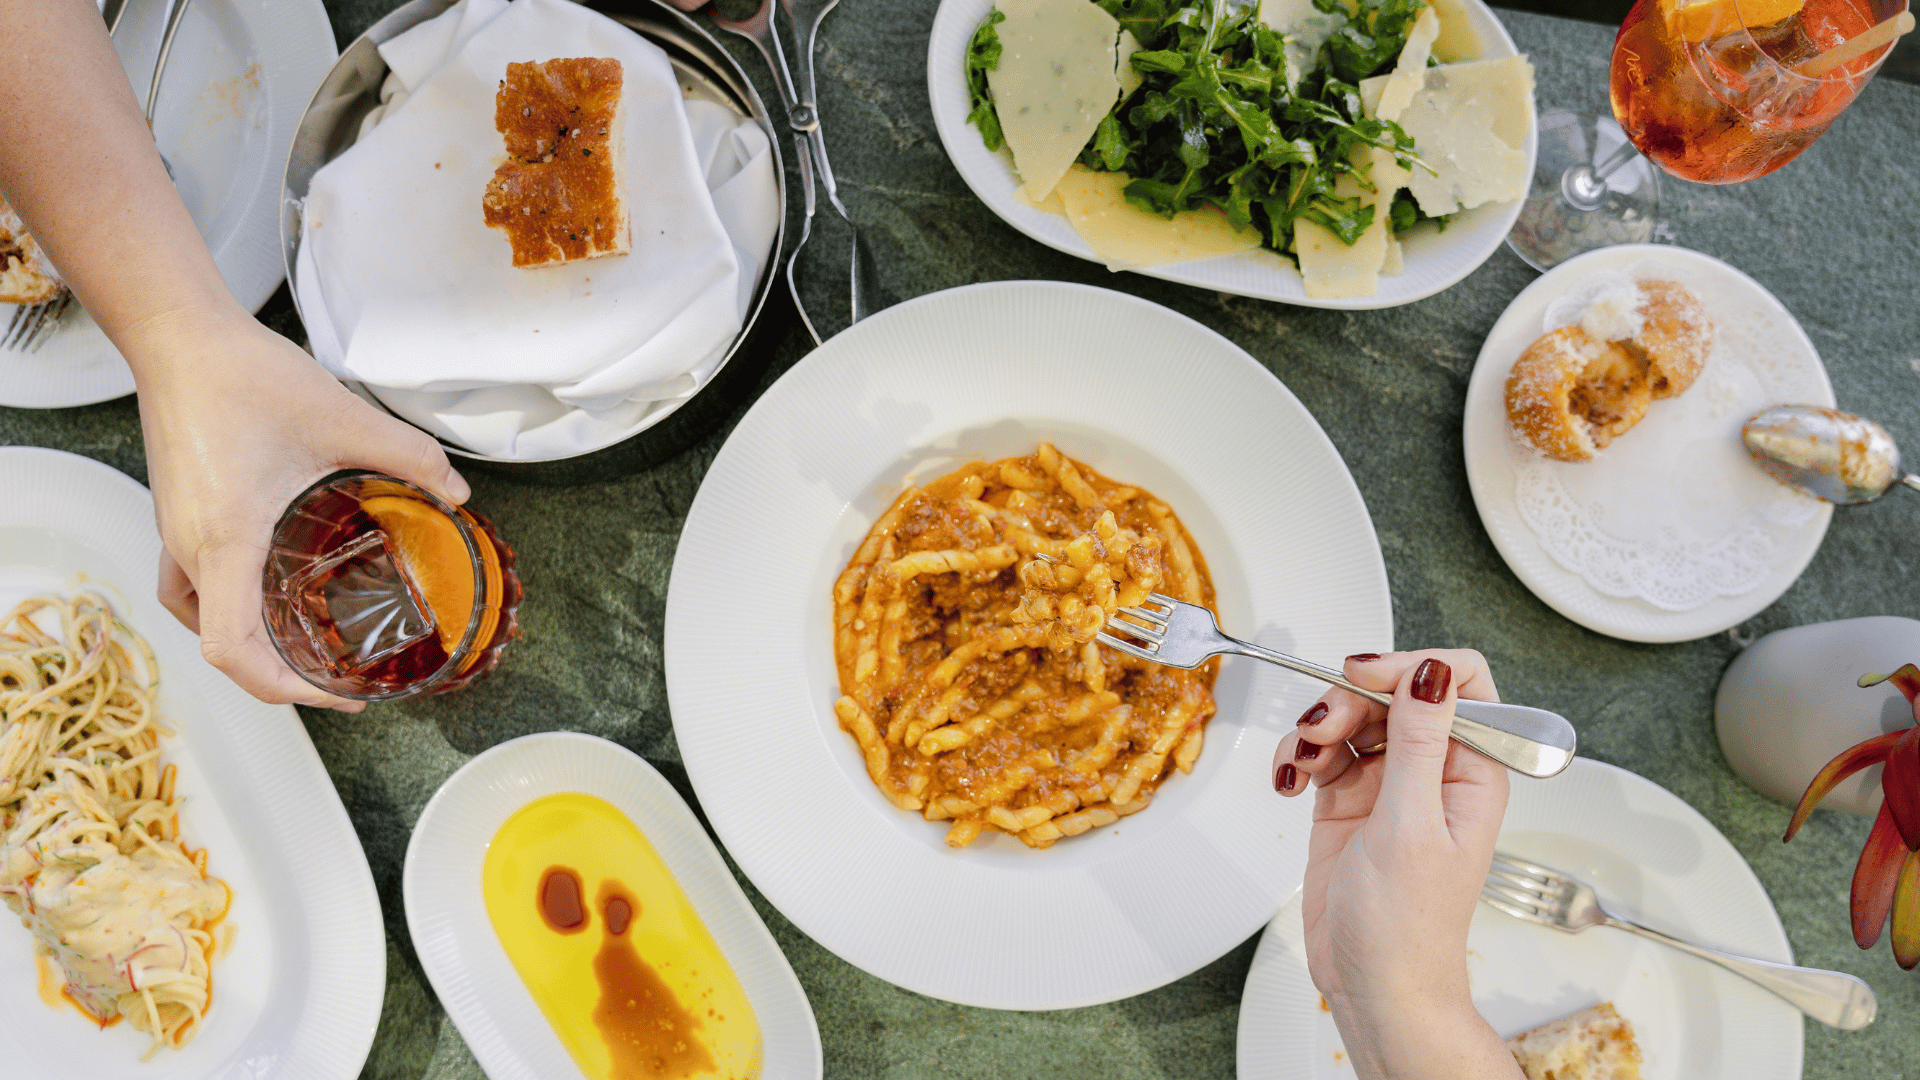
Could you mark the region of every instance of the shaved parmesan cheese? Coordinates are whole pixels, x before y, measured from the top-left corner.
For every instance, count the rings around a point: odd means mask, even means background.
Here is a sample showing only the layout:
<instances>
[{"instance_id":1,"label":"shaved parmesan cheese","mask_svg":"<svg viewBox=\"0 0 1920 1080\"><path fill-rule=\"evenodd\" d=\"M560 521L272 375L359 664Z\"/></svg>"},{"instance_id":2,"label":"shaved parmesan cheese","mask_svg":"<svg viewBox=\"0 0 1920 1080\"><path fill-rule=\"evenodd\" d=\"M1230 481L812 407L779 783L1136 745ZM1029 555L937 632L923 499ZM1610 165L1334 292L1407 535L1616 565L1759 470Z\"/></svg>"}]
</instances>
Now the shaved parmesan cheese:
<instances>
[{"instance_id":1,"label":"shaved parmesan cheese","mask_svg":"<svg viewBox=\"0 0 1920 1080\"><path fill-rule=\"evenodd\" d=\"M1431 55L1442 63L1454 63L1478 59L1483 54L1483 45L1462 0L1428 0L1440 19L1440 32L1432 47Z\"/></svg>"},{"instance_id":2,"label":"shaved parmesan cheese","mask_svg":"<svg viewBox=\"0 0 1920 1080\"><path fill-rule=\"evenodd\" d=\"M1396 276L1404 272L1404 253L1403 248L1397 237L1388 236L1386 255L1380 274L1387 276Z\"/></svg>"},{"instance_id":3,"label":"shaved parmesan cheese","mask_svg":"<svg viewBox=\"0 0 1920 1080\"><path fill-rule=\"evenodd\" d=\"M1356 147L1353 159L1355 166L1368 170L1376 190L1366 192L1351 175L1343 175L1336 181L1335 194L1342 197L1361 196L1363 205L1376 208L1372 223L1351 246L1344 244L1333 232L1302 218L1295 222L1296 252L1307 295L1318 300L1374 296L1378 290L1378 277L1389 259L1392 239L1388 212L1395 192L1407 183L1408 173L1395 162L1392 153L1368 146Z\"/></svg>"},{"instance_id":4,"label":"shaved parmesan cheese","mask_svg":"<svg viewBox=\"0 0 1920 1080\"><path fill-rule=\"evenodd\" d=\"M1262 236L1256 229L1236 230L1221 210L1211 206L1179 213L1170 219L1143 210L1126 201L1123 190L1132 179L1124 173L1097 172L1075 164L1059 182L1052 193L1062 201L1069 223L1112 270L1131 269L1234 254L1258 248Z\"/></svg>"},{"instance_id":5,"label":"shaved parmesan cheese","mask_svg":"<svg viewBox=\"0 0 1920 1080\"><path fill-rule=\"evenodd\" d=\"M1533 69L1523 55L1499 60L1429 68L1424 86L1398 118L1403 129L1415 140L1414 153L1435 172L1415 168L1408 186L1424 213L1437 217L1489 203L1516 200L1525 196L1529 179L1524 143L1532 118Z\"/></svg>"},{"instance_id":6,"label":"shaved parmesan cheese","mask_svg":"<svg viewBox=\"0 0 1920 1080\"><path fill-rule=\"evenodd\" d=\"M1379 99L1375 106L1375 115L1385 120L1396 120L1422 87L1431 49L1440 31L1439 19L1432 6L1421 8L1393 72L1387 77Z\"/></svg>"},{"instance_id":7,"label":"shaved parmesan cheese","mask_svg":"<svg viewBox=\"0 0 1920 1080\"><path fill-rule=\"evenodd\" d=\"M1321 46L1349 19L1342 13L1324 13L1314 7L1312 0L1261 0L1258 17L1265 26L1285 35L1286 78L1290 89L1315 68Z\"/></svg>"},{"instance_id":8,"label":"shaved parmesan cheese","mask_svg":"<svg viewBox=\"0 0 1920 1080\"><path fill-rule=\"evenodd\" d=\"M1132 96L1144 83L1144 76L1131 65L1131 57L1136 52L1141 51L1144 47L1132 33L1124 29L1120 32L1117 49L1116 76L1120 86L1120 99L1124 101Z\"/></svg>"},{"instance_id":9,"label":"shaved parmesan cheese","mask_svg":"<svg viewBox=\"0 0 1920 1080\"><path fill-rule=\"evenodd\" d=\"M1120 90L1116 66L1119 25L1112 15L1087 0L999 0L997 7L1006 17L997 29L1003 52L998 65L987 74L1000 124L1030 199L1044 199L1091 139L1099 123L1115 104Z\"/></svg>"}]
</instances>

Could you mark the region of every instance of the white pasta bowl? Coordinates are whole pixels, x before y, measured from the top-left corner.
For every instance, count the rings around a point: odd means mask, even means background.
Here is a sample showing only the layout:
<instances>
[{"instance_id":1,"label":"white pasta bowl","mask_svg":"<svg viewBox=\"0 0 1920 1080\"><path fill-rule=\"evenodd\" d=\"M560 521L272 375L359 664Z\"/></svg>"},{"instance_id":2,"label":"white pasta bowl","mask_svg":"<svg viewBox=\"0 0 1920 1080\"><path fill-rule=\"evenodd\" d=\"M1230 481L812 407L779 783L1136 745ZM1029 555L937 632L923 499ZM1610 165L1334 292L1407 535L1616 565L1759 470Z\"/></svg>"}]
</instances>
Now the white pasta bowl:
<instances>
[{"instance_id":1,"label":"white pasta bowl","mask_svg":"<svg viewBox=\"0 0 1920 1080\"><path fill-rule=\"evenodd\" d=\"M1394 307L1432 296L1459 282L1493 255L1518 219L1524 200L1480 206L1452 218L1444 232L1432 223L1424 223L1400 236L1404 251L1404 272L1380 278L1376 295L1343 299L1318 299L1307 296L1301 276L1290 261L1264 248L1229 256L1138 269L1137 273L1214 291L1311 307L1358 310ZM964 60L972 34L994 6L994 0L943 0L935 17L929 44L928 79L933 116L944 148L968 186L998 216L1029 237L1055 249L1097 263L1105 263L1062 216L1038 209L1015 198L1018 179L1008 150L988 151L977 129L966 120L971 107ZM1483 46L1482 60L1517 56L1518 49L1491 9L1480 0L1459 0ZM1525 144L1528 177L1532 175L1538 140L1537 118L1529 102L1529 126Z\"/></svg>"},{"instance_id":2,"label":"white pasta bowl","mask_svg":"<svg viewBox=\"0 0 1920 1080\"><path fill-rule=\"evenodd\" d=\"M1301 881L1310 806L1274 794L1269 766L1274 746L1323 687L1276 668L1228 660L1214 689L1219 708L1193 773L1169 777L1143 812L1038 852L1005 835L987 835L962 850L945 846L946 825L894 807L868 778L856 741L840 729L832 707L839 693L831 640L831 584L908 476L929 481L968 461L1030 453L1042 439L1117 482L1141 485L1173 506L1207 559L1228 631L1322 661L1390 646L1392 626L1383 562L1362 500L1337 452L1299 401L1244 351L1191 319L1121 293L1062 283L1014 282L972 286L917 298L870 317L801 361L755 404L720 451L693 505L675 559L666 612L665 661L676 740L703 809L728 851L769 900L800 928L855 966L911 990L964 1004L1009 1009L1058 1009L1129 997L1195 971L1247 939Z\"/></svg>"}]
</instances>

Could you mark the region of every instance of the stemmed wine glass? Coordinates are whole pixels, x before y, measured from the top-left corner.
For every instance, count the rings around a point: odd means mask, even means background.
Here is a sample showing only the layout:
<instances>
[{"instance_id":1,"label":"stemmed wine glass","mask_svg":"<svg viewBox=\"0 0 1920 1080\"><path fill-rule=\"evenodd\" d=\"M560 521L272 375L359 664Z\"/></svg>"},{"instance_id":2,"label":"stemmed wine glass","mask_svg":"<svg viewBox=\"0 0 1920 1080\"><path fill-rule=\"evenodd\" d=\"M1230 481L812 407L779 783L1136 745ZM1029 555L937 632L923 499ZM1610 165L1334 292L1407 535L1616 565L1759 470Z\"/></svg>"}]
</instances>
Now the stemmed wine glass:
<instances>
[{"instance_id":1,"label":"stemmed wine glass","mask_svg":"<svg viewBox=\"0 0 1920 1080\"><path fill-rule=\"evenodd\" d=\"M1531 192L1508 242L1523 259L1541 271L1589 249L1652 239L1658 216L1660 171L1698 183L1738 183L1771 173L1801 153L1825 131L1866 85L1898 36L1914 25L1905 0L1638 0L1621 25L1612 53L1609 81L1613 120L1553 110L1540 116L1540 148Z\"/></svg>"}]
</instances>

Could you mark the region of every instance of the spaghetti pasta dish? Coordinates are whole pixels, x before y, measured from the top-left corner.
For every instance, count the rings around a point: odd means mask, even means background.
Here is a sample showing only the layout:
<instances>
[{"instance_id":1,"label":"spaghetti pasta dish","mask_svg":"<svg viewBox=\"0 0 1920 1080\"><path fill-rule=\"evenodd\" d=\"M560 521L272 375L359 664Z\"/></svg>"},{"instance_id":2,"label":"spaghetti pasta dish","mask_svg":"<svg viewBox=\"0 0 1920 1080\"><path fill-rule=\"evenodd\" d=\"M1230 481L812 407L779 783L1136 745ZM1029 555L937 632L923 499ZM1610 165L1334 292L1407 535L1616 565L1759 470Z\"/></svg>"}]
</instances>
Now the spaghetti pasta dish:
<instances>
[{"instance_id":1,"label":"spaghetti pasta dish","mask_svg":"<svg viewBox=\"0 0 1920 1080\"><path fill-rule=\"evenodd\" d=\"M226 913L230 896L224 883L205 874L205 851L191 852L181 843L172 765L161 763L160 728L152 700L159 683L157 664L146 642L117 620L102 597L84 592L69 599L42 595L19 604L0 624L0 895L35 935L38 949L64 970L67 996L104 1026L121 1017L155 1040L149 1055L163 1046L178 1048L191 1040L210 1004L213 939L209 928Z\"/></svg>"},{"instance_id":2,"label":"spaghetti pasta dish","mask_svg":"<svg viewBox=\"0 0 1920 1080\"><path fill-rule=\"evenodd\" d=\"M968 465L921 488L908 487L874 525L834 585L834 647L842 695L834 707L841 726L858 741L872 782L899 808L951 823L945 841L958 848L995 829L1040 849L1145 808L1172 769L1190 771L1201 750L1218 659L1189 672L1127 657L1093 640L1117 609L1140 604L1154 591L1212 608L1215 597L1204 559L1169 506L1138 487L1115 483L1042 444L1032 456Z\"/></svg>"}]
</instances>

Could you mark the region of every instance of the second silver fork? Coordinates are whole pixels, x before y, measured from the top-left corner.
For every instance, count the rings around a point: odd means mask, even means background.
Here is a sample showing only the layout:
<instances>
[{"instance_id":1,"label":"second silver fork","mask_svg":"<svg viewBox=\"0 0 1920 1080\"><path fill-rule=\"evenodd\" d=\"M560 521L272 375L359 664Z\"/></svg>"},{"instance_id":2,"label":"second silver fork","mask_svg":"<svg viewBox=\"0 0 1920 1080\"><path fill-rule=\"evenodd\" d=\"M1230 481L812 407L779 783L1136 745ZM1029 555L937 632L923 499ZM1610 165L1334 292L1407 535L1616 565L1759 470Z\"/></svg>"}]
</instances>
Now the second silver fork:
<instances>
[{"instance_id":1,"label":"second silver fork","mask_svg":"<svg viewBox=\"0 0 1920 1080\"><path fill-rule=\"evenodd\" d=\"M1800 967L1736 955L1690 943L1619 917L1606 909L1592 886L1563 873L1502 853L1496 853L1480 900L1507 914L1567 932L1577 932L1591 926L1608 926L1624 930L1718 964L1776 994L1816 1020L1842 1030L1857 1030L1873 1022L1878 1004L1871 988L1859 978L1842 972Z\"/></svg>"},{"instance_id":2,"label":"second silver fork","mask_svg":"<svg viewBox=\"0 0 1920 1080\"><path fill-rule=\"evenodd\" d=\"M1211 610L1156 593L1148 595L1149 602L1167 609L1164 613L1139 606L1119 609L1131 622L1115 617L1106 626L1148 643L1140 646L1104 631L1097 635L1098 642L1130 656L1189 670L1215 655L1234 654L1255 657L1331 684L1379 704L1391 705L1393 696L1356 686L1342 672L1224 635ZM1457 741L1514 770L1533 777L1550 778L1568 768L1578 742L1572 725L1557 713L1521 705L1458 698L1450 735Z\"/></svg>"}]
</instances>

